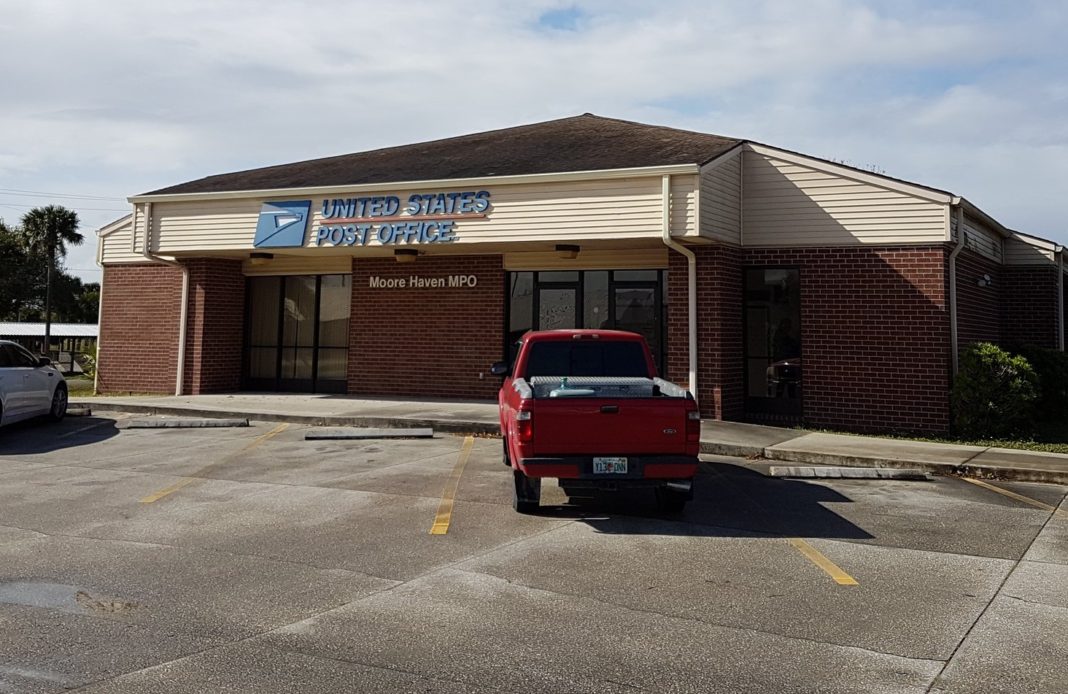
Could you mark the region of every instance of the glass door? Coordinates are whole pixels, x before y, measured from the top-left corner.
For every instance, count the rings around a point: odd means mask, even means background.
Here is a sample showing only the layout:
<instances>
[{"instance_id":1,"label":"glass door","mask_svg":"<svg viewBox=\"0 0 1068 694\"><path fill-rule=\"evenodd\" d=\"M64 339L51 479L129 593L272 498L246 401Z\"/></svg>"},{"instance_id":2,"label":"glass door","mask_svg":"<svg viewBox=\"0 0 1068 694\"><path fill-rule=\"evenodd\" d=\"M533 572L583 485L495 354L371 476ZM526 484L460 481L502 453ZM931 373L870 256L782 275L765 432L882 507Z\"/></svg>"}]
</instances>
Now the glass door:
<instances>
[{"instance_id":1,"label":"glass door","mask_svg":"<svg viewBox=\"0 0 1068 694\"><path fill-rule=\"evenodd\" d=\"M245 387L254 390L301 392L346 392L349 312L351 296L351 277L347 275L307 275L279 277L255 277L248 280L248 298L245 359Z\"/></svg>"}]
</instances>

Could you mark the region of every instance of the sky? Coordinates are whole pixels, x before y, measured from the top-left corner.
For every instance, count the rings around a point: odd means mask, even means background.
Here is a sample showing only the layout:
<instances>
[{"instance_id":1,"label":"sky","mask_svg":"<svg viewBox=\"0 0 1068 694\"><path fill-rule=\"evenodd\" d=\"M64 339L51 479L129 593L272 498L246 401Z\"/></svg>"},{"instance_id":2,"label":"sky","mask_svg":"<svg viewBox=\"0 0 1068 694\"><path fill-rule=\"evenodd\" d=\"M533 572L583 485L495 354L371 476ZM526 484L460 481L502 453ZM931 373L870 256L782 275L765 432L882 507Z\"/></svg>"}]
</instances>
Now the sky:
<instances>
[{"instance_id":1,"label":"sky","mask_svg":"<svg viewBox=\"0 0 1068 694\"><path fill-rule=\"evenodd\" d=\"M0 218L13 225L33 206L61 203L78 211L87 242L69 253L67 267L87 281L98 281L94 231L129 211L127 196L212 174L403 144L588 113L748 139L846 163L963 195L1007 226L1068 244L1068 224L1063 213L1068 184L1068 2L893 0L588 1L392 0L388 2L337 1L145 0L0 0Z\"/></svg>"}]
</instances>

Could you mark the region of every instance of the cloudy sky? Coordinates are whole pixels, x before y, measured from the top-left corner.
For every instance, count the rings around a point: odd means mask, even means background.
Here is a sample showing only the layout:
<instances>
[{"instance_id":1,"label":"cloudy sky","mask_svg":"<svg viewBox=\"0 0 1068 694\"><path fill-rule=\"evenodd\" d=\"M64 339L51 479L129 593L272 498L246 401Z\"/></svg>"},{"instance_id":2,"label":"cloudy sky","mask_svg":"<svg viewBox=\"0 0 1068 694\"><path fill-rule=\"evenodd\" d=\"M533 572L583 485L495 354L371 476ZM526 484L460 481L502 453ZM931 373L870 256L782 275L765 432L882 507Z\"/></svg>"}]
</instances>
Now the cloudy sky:
<instances>
[{"instance_id":1,"label":"cloudy sky","mask_svg":"<svg viewBox=\"0 0 1068 694\"><path fill-rule=\"evenodd\" d=\"M55 202L77 209L88 241L66 264L85 279L96 280L93 231L126 211L126 196L209 174L420 141L588 112L756 140L904 178L964 195L1008 226L1068 243L1068 222L1062 212L1068 181L1068 3L1057 1L796 0L519 2L421 0L353 1L106 0L0 0L0 134L0 217L13 224L32 206Z\"/></svg>"}]
</instances>

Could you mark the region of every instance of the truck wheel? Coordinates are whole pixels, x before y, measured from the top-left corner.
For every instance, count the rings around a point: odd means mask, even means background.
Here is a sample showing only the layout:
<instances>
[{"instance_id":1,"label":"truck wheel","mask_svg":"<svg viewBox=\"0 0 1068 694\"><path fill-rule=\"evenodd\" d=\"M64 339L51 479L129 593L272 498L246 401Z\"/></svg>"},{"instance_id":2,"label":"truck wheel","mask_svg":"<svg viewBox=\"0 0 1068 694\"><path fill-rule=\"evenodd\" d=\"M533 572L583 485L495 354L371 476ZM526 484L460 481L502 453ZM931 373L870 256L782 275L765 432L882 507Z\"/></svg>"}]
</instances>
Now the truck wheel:
<instances>
[{"instance_id":1,"label":"truck wheel","mask_svg":"<svg viewBox=\"0 0 1068 694\"><path fill-rule=\"evenodd\" d=\"M683 511L688 500L688 496L684 493L661 487L659 487L655 490L656 496L656 502L658 510L665 513L673 514L677 514Z\"/></svg>"},{"instance_id":2,"label":"truck wheel","mask_svg":"<svg viewBox=\"0 0 1068 694\"><path fill-rule=\"evenodd\" d=\"M530 478L519 469L513 470L514 486L513 507L517 512L525 514L537 513L540 502L541 482L540 478Z\"/></svg>"}]
</instances>

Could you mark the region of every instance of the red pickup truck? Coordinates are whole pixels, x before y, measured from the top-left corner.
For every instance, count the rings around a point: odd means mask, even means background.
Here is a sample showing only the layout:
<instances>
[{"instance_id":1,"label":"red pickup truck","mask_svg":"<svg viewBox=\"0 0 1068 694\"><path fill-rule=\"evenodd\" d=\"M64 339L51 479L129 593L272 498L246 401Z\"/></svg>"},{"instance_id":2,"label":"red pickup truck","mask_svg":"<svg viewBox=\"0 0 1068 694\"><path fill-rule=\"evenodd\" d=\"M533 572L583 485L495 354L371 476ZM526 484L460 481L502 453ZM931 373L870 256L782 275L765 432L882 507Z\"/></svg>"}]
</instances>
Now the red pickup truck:
<instances>
[{"instance_id":1,"label":"red pickup truck","mask_svg":"<svg viewBox=\"0 0 1068 694\"><path fill-rule=\"evenodd\" d=\"M529 332L522 337L514 364L494 363L490 373L506 377L498 395L505 464L513 469L515 489L514 507L523 514L537 511L542 477L558 478L567 495L580 498L601 490L616 490L626 487L650 487L655 490L658 507L667 512L680 512L692 495L692 482L698 466L700 416L692 395L687 390L657 377L650 350L640 334L606 330L557 330Z\"/></svg>"}]
</instances>

